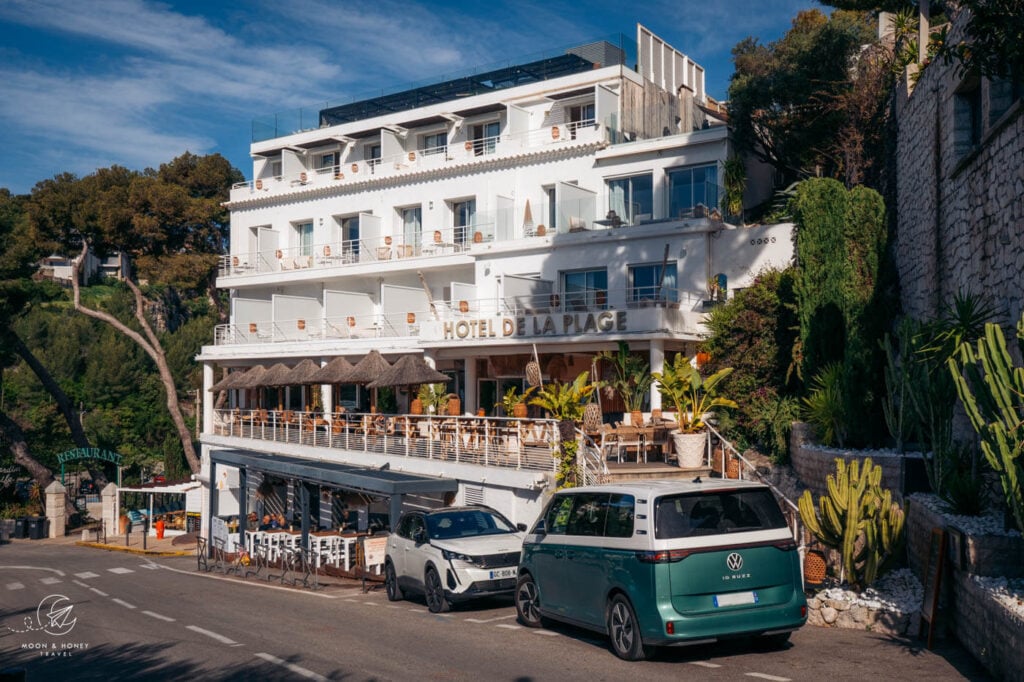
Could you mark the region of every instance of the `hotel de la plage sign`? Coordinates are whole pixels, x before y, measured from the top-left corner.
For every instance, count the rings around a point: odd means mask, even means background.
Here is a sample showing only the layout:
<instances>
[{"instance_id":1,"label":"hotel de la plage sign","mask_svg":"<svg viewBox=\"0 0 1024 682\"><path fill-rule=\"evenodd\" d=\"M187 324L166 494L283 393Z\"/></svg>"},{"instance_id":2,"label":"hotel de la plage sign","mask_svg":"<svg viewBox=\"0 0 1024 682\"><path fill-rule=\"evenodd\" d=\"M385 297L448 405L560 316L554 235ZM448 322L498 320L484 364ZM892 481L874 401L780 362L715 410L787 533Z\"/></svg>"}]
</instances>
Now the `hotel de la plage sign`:
<instances>
[{"instance_id":1,"label":"hotel de la plage sign","mask_svg":"<svg viewBox=\"0 0 1024 682\"><path fill-rule=\"evenodd\" d=\"M627 311L602 311L594 313L572 313L509 317L497 317L462 319L442 322L442 336L444 340L558 336L562 335L595 334L627 331Z\"/></svg>"}]
</instances>

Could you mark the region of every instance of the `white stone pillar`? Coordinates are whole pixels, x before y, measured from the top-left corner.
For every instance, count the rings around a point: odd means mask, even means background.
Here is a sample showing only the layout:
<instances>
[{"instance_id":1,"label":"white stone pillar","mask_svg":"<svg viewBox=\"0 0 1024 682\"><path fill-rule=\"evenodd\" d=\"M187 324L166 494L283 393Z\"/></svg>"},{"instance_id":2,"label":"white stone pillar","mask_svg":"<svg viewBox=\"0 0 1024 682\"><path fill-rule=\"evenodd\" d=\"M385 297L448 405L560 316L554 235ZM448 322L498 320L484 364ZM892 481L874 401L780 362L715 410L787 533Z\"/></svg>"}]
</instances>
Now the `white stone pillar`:
<instances>
[{"instance_id":1,"label":"white stone pillar","mask_svg":"<svg viewBox=\"0 0 1024 682\"><path fill-rule=\"evenodd\" d=\"M49 523L49 538L63 537L65 533L66 489L59 481L55 480L45 489L45 501L46 517Z\"/></svg>"},{"instance_id":2,"label":"white stone pillar","mask_svg":"<svg viewBox=\"0 0 1024 682\"><path fill-rule=\"evenodd\" d=\"M475 414L479 406L477 366L475 357L468 357L464 359L465 372L464 373L464 384L465 400L463 404L463 411L467 414Z\"/></svg>"},{"instance_id":3,"label":"white stone pillar","mask_svg":"<svg viewBox=\"0 0 1024 682\"><path fill-rule=\"evenodd\" d=\"M214 383L214 368L212 363L208 362L203 362L203 381L202 390L199 398L202 404L202 432L206 434L212 434L214 421L214 397L210 389Z\"/></svg>"},{"instance_id":4,"label":"white stone pillar","mask_svg":"<svg viewBox=\"0 0 1024 682\"><path fill-rule=\"evenodd\" d=\"M119 528L119 512L117 500L118 486L113 483L108 483L101 492L102 521L105 533L108 537L117 535Z\"/></svg>"},{"instance_id":5,"label":"white stone pillar","mask_svg":"<svg viewBox=\"0 0 1024 682\"><path fill-rule=\"evenodd\" d=\"M664 368L664 343L662 339L654 339L650 341L650 372L663 372ZM658 384L653 382L650 391L650 401L651 409L662 409L662 396L660 392L657 388Z\"/></svg>"}]
</instances>

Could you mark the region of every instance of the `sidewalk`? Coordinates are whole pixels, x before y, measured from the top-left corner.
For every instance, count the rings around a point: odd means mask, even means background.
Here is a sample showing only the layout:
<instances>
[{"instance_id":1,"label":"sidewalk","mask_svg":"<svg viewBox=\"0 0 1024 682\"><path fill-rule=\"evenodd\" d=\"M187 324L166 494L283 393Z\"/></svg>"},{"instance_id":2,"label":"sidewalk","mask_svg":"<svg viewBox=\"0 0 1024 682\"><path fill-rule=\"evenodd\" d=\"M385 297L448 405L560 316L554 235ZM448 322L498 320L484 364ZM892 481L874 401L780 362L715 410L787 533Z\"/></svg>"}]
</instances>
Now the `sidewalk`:
<instances>
[{"instance_id":1,"label":"sidewalk","mask_svg":"<svg viewBox=\"0 0 1024 682\"><path fill-rule=\"evenodd\" d=\"M63 537L34 540L15 539L11 542L30 542L63 545L76 545L151 556L194 556L196 551L196 540L194 535L169 536L159 539L151 535L145 537L145 544L141 530L129 534L126 541L126 535L107 536L104 543L102 538L97 541L95 533L89 533L86 541L81 530L76 530Z\"/></svg>"}]
</instances>

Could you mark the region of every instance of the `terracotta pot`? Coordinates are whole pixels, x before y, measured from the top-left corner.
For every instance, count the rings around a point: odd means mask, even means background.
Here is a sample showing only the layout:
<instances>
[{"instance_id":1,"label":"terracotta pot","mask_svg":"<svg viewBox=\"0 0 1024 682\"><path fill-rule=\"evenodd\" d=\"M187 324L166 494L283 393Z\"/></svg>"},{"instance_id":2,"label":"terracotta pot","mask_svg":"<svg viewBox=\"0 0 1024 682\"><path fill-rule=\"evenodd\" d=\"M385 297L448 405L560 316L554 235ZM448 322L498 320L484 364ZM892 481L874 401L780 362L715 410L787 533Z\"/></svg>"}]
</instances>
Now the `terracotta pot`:
<instances>
[{"instance_id":1,"label":"terracotta pot","mask_svg":"<svg viewBox=\"0 0 1024 682\"><path fill-rule=\"evenodd\" d=\"M528 413L528 409L526 403L518 403L513 406L513 412L512 416L516 418L526 418Z\"/></svg>"},{"instance_id":2,"label":"terracotta pot","mask_svg":"<svg viewBox=\"0 0 1024 682\"><path fill-rule=\"evenodd\" d=\"M410 414L417 415L423 415L423 406L422 401L418 398L414 398L410 404Z\"/></svg>"},{"instance_id":3,"label":"terracotta pot","mask_svg":"<svg viewBox=\"0 0 1024 682\"><path fill-rule=\"evenodd\" d=\"M457 397L449 398L447 405L447 413L453 416L457 416L461 414L461 399Z\"/></svg>"},{"instance_id":4,"label":"terracotta pot","mask_svg":"<svg viewBox=\"0 0 1024 682\"><path fill-rule=\"evenodd\" d=\"M546 229L545 225L541 224L539 224L536 228L536 235L542 237L546 235Z\"/></svg>"},{"instance_id":5,"label":"terracotta pot","mask_svg":"<svg viewBox=\"0 0 1024 682\"><path fill-rule=\"evenodd\" d=\"M477 417L482 417L486 416L486 412L484 408L478 408L477 413Z\"/></svg>"},{"instance_id":6,"label":"terracotta pot","mask_svg":"<svg viewBox=\"0 0 1024 682\"><path fill-rule=\"evenodd\" d=\"M119 534L125 534L130 524L129 517L126 515L121 515L119 519Z\"/></svg>"},{"instance_id":7,"label":"terracotta pot","mask_svg":"<svg viewBox=\"0 0 1024 682\"><path fill-rule=\"evenodd\" d=\"M823 552L816 550L808 550L804 559L804 579L805 585L812 586L820 586L824 581L827 571L827 563Z\"/></svg>"},{"instance_id":8,"label":"terracotta pot","mask_svg":"<svg viewBox=\"0 0 1024 682\"><path fill-rule=\"evenodd\" d=\"M740 467L739 459L734 455L729 454L726 458L726 467L725 478L732 479L739 479Z\"/></svg>"},{"instance_id":9,"label":"terracotta pot","mask_svg":"<svg viewBox=\"0 0 1024 682\"><path fill-rule=\"evenodd\" d=\"M481 232L478 231L474 233L473 242L476 243L482 243L483 239L483 236Z\"/></svg>"}]
</instances>

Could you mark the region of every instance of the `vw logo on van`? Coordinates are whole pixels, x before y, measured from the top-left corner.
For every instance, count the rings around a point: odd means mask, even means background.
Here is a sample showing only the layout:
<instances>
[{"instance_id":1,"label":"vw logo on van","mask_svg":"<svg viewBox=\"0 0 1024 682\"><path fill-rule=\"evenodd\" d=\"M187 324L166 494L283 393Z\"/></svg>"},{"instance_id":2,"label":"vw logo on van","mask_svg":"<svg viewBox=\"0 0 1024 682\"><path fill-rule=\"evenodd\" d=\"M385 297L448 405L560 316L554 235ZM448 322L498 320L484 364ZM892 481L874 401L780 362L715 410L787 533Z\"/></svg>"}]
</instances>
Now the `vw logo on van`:
<instances>
[{"instance_id":1,"label":"vw logo on van","mask_svg":"<svg viewBox=\"0 0 1024 682\"><path fill-rule=\"evenodd\" d=\"M743 558L739 553L733 552L728 555L726 563L729 569L733 571L736 571L742 568L743 564Z\"/></svg>"}]
</instances>

